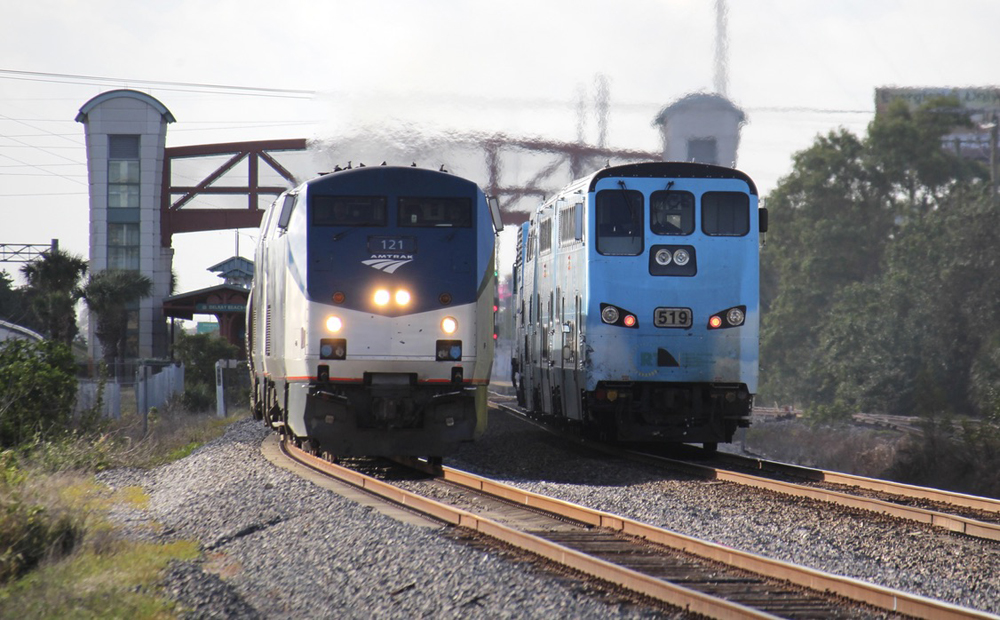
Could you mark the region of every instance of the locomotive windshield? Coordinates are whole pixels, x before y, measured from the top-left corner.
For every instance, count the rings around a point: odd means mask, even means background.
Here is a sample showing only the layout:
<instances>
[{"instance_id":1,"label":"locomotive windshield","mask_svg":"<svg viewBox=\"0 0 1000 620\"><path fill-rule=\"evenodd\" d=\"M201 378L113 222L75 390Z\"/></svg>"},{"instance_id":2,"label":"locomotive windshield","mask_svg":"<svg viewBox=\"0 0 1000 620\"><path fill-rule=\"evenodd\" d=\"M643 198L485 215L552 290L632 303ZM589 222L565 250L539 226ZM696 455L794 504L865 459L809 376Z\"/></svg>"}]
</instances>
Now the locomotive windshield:
<instances>
[{"instance_id":1,"label":"locomotive windshield","mask_svg":"<svg viewBox=\"0 0 1000 620\"><path fill-rule=\"evenodd\" d=\"M746 193L732 192L706 192L702 197L702 230L706 235L717 236L744 236L750 232L750 214L749 197Z\"/></svg>"},{"instance_id":2,"label":"locomotive windshield","mask_svg":"<svg viewBox=\"0 0 1000 620\"><path fill-rule=\"evenodd\" d=\"M398 225L402 227L472 227L472 212L470 199L462 197L441 197L437 198L423 197L400 197L398 201Z\"/></svg>"},{"instance_id":3,"label":"locomotive windshield","mask_svg":"<svg viewBox=\"0 0 1000 620\"><path fill-rule=\"evenodd\" d=\"M650 197L651 229L654 234L663 235L687 235L692 233L694 229L695 199L692 193L685 191L657 191L652 193Z\"/></svg>"},{"instance_id":4,"label":"locomotive windshield","mask_svg":"<svg viewBox=\"0 0 1000 620\"><path fill-rule=\"evenodd\" d=\"M617 189L598 191L596 198L597 251L604 255L640 255L643 250L643 240L644 202L642 193L636 190Z\"/></svg>"},{"instance_id":5,"label":"locomotive windshield","mask_svg":"<svg viewBox=\"0 0 1000 620\"><path fill-rule=\"evenodd\" d=\"M386 198L381 196L364 196L356 197L334 196L320 196L311 197L313 220L313 224L317 226L385 226L387 218Z\"/></svg>"}]
</instances>

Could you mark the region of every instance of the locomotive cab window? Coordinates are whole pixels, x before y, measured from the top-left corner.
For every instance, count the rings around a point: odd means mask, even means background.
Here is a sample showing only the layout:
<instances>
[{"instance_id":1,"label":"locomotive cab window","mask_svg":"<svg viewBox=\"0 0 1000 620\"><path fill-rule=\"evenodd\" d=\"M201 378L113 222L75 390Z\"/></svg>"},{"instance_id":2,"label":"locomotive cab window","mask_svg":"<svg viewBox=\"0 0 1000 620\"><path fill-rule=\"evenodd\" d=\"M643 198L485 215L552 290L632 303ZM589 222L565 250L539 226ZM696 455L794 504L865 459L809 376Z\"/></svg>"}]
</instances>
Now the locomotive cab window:
<instances>
[{"instance_id":1,"label":"locomotive cab window","mask_svg":"<svg viewBox=\"0 0 1000 620\"><path fill-rule=\"evenodd\" d=\"M313 196L312 201L313 224L317 226L385 226L387 218L386 198L379 196L346 197L342 196Z\"/></svg>"},{"instance_id":2,"label":"locomotive cab window","mask_svg":"<svg viewBox=\"0 0 1000 620\"><path fill-rule=\"evenodd\" d=\"M694 229L695 199L692 193L685 191L656 191L650 195L650 228L653 233L659 235L690 235Z\"/></svg>"},{"instance_id":3,"label":"locomotive cab window","mask_svg":"<svg viewBox=\"0 0 1000 620\"><path fill-rule=\"evenodd\" d=\"M460 227L467 228L472 226L472 213L471 202L468 198L460 197L443 197L439 198L417 197L400 197L398 201L398 225L402 227Z\"/></svg>"},{"instance_id":4,"label":"locomotive cab window","mask_svg":"<svg viewBox=\"0 0 1000 620\"><path fill-rule=\"evenodd\" d=\"M643 250L643 228L644 214L642 193L634 190L617 189L598 191L596 198L596 217L597 249L599 253L606 255L640 255Z\"/></svg>"},{"instance_id":5,"label":"locomotive cab window","mask_svg":"<svg viewBox=\"0 0 1000 620\"><path fill-rule=\"evenodd\" d=\"M287 229L297 200L297 195L293 194L288 194L284 199L277 225L281 229Z\"/></svg>"},{"instance_id":6,"label":"locomotive cab window","mask_svg":"<svg viewBox=\"0 0 1000 620\"><path fill-rule=\"evenodd\" d=\"M746 193L734 192L707 192L702 197L702 230L706 235L717 236L743 236L749 233L750 225L750 216L749 197Z\"/></svg>"}]
</instances>

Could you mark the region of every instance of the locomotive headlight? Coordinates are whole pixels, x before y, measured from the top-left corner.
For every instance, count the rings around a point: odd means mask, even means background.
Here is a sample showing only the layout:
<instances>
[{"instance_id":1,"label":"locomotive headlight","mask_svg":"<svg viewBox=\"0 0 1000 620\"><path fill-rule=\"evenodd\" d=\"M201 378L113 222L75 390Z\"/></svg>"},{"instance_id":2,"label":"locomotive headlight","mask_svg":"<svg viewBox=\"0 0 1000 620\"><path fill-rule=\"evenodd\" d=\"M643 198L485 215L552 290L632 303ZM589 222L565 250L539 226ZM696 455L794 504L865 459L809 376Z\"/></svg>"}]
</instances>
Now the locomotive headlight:
<instances>
[{"instance_id":1,"label":"locomotive headlight","mask_svg":"<svg viewBox=\"0 0 1000 620\"><path fill-rule=\"evenodd\" d=\"M406 306L410 301L411 297L409 292L403 289L401 289L396 291L395 296L395 300L398 306Z\"/></svg>"},{"instance_id":2,"label":"locomotive headlight","mask_svg":"<svg viewBox=\"0 0 1000 620\"><path fill-rule=\"evenodd\" d=\"M375 304L379 306L385 306L390 300L390 294L388 290L380 289L376 291L373 299Z\"/></svg>"},{"instance_id":3,"label":"locomotive headlight","mask_svg":"<svg viewBox=\"0 0 1000 620\"><path fill-rule=\"evenodd\" d=\"M336 333L341 330L343 325L342 321L339 317L330 315L326 320L326 327L328 331L332 333Z\"/></svg>"},{"instance_id":4,"label":"locomotive headlight","mask_svg":"<svg viewBox=\"0 0 1000 620\"><path fill-rule=\"evenodd\" d=\"M604 322L610 324L614 324L618 321L619 317L619 313L616 307L610 306L606 306L601 313L601 317Z\"/></svg>"},{"instance_id":5,"label":"locomotive headlight","mask_svg":"<svg viewBox=\"0 0 1000 620\"><path fill-rule=\"evenodd\" d=\"M458 325L457 320L450 316L444 318L441 323L441 327L444 332L448 334L453 334L457 329Z\"/></svg>"},{"instance_id":6,"label":"locomotive headlight","mask_svg":"<svg viewBox=\"0 0 1000 620\"><path fill-rule=\"evenodd\" d=\"M744 322L745 318L744 312L738 308L731 308L727 313L726 317L729 324L733 326L739 326Z\"/></svg>"},{"instance_id":7,"label":"locomotive headlight","mask_svg":"<svg viewBox=\"0 0 1000 620\"><path fill-rule=\"evenodd\" d=\"M690 255L688 251L682 248L676 249L673 254L673 259L675 263L679 266L683 266L687 264L690 260Z\"/></svg>"},{"instance_id":8,"label":"locomotive headlight","mask_svg":"<svg viewBox=\"0 0 1000 620\"><path fill-rule=\"evenodd\" d=\"M657 251L655 255L655 260L659 265L664 266L669 265L672 260L672 256L670 251L664 248Z\"/></svg>"}]
</instances>

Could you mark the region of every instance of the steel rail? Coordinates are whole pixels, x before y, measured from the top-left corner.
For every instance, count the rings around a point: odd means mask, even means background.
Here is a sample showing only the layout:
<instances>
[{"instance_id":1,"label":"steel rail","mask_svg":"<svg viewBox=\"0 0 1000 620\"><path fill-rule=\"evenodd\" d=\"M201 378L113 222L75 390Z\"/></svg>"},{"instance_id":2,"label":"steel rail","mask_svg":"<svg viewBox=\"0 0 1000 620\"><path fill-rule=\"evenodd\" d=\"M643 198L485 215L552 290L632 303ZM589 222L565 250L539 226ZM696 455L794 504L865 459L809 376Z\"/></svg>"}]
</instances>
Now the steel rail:
<instances>
[{"instance_id":1,"label":"steel rail","mask_svg":"<svg viewBox=\"0 0 1000 620\"><path fill-rule=\"evenodd\" d=\"M309 454L283 441L282 451L295 461L393 502L433 517L445 523L473 530L573 569L678 607L715 618L734 619L773 619L778 617L739 604L676 585L593 557L525 532L519 531L491 520L419 495Z\"/></svg>"},{"instance_id":2,"label":"steel rail","mask_svg":"<svg viewBox=\"0 0 1000 620\"><path fill-rule=\"evenodd\" d=\"M926 524L957 533L988 540L1000 541L1000 524L987 522L938 511L895 503L889 501L777 480L745 473L639 452L630 452L637 460L669 466L703 478L730 482L792 496L812 499L883 514Z\"/></svg>"},{"instance_id":3,"label":"steel rail","mask_svg":"<svg viewBox=\"0 0 1000 620\"><path fill-rule=\"evenodd\" d=\"M802 497L882 514L942 528L948 531L987 540L1000 541L1000 524L975 519L924 508L915 507L874 498L778 480L633 450L625 449L580 439L566 438L580 445L610 455L660 467L666 466L705 479L726 481L796 497ZM525 421L551 432L552 428L526 417L517 409L505 404L493 402L494 406ZM851 475L830 473L830 479L824 481L851 479ZM902 485L873 479L896 489L895 494L902 495ZM966 496L971 504L973 499L984 500L983 505L988 505L996 500ZM785 466L788 474L796 466L785 464L779 464ZM963 495L950 493L958 502ZM1000 502L995 502L995 508L985 510L1000 510Z\"/></svg>"},{"instance_id":4,"label":"steel rail","mask_svg":"<svg viewBox=\"0 0 1000 620\"><path fill-rule=\"evenodd\" d=\"M755 573L782 580L816 591L829 593L886 610L916 617L941 619L1000 618L991 614L841 576L835 575L741 551L561 500L544 496L448 467L442 467L443 480L528 507L549 512L594 527L604 528ZM693 612L717 618L775 618L773 615L661 580L651 576L595 558L531 534L502 525L490 519L418 495L313 456L290 445L282 444L286 454L304 464L395 502L435 517L443 522L471 529L595 577Z\"/></svg>"},{"instance_id":5,"label":"steel rail","mask_svg":"<svg viewBox=\"0 0 1000 620\"><path fill-rule=\"evenodd\" d=\"M808 467L734 454L718 453L715 457L739 466L795 476L804 478L808 480L846 486L852 486L867 490L892 494L909 499L924 500L987 512L993 512L1000 515L1000 500L996 499L903 483Z\"/></svg>"}]
</instances>

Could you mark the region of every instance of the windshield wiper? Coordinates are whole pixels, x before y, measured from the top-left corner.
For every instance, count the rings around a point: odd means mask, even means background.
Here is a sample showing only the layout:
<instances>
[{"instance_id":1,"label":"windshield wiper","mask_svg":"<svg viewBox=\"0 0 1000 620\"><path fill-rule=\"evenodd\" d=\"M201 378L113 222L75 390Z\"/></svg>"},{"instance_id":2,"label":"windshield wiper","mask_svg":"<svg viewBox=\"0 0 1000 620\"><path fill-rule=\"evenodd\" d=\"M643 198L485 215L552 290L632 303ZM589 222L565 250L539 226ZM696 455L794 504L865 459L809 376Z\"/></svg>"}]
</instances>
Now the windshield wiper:
<instances>
[{"instance_id":1,"label":"windshield wiper","mask_svg":"<svg viewBox=\"0 0 1000 620\"><path fill-rule=\"evenodd\" d=\"M619 180L618 183L622 191L625 202L629 210L630 220L630 227L628 232L630 235L633 234L632 227L636 220L635 214L632 206L626 186L625 182L623 180ZM641 227L641 221L640 223L640 229Z\"/></svg>"}]
</instances>

